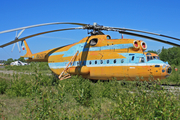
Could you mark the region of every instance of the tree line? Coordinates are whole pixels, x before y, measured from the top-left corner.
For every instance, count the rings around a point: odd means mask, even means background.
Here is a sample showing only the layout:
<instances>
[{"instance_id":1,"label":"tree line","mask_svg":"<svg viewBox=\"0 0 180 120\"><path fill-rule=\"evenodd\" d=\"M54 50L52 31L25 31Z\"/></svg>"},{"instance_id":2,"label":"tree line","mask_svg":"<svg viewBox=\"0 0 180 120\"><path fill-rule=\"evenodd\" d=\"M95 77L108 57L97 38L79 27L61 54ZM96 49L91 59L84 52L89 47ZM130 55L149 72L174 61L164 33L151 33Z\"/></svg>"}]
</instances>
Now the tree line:
<instances>
[{"instance_id":1,"label":"tree line","mask_svg":"<svg viewBox=\"0 0 180 120\"><path fill-rule=\"evenodd\" d=\"M167 62L171 65L174 64L175 65L179 65L180 63L180 48L178 47L174 47L166 49L165 49L163 46L161 50L153 51L155 50L149 50L148 52L154 53L158 54L161 60Z\"/></svg>"},{"instance_id":2,"label":"tree line","mask_svg":"<svg viewBox=\"0 0 180 120\"><path fill-rule=\"evenodd\" d=\"M18 58L20 59L14 59L10 58L5 61L1 62L4 63L6 65L10 65L11 62L18 61L25 62L25 59L22 57Z\"/></svg>"}]
</instances>

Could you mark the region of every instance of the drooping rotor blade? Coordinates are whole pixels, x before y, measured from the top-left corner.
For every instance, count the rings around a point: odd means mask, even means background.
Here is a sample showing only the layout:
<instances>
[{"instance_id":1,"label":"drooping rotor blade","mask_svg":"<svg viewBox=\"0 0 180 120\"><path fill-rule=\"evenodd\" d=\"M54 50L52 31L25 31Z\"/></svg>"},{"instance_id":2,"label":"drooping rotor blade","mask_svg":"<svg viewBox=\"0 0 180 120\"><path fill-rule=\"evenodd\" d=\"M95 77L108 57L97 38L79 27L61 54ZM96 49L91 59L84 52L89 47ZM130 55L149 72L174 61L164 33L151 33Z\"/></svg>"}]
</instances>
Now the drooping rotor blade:
<instances>
[{"instance_id":1,"label":"drooping rotor blade","mask_svg":"<svg viewBox=\"0 0 180 120\"><path fill-rule=\"evenodd\" d=\"M23 27L13 29L2 31L1 30L0 34L14 31L21 30L25 29L30 28L36 27L49 25L62 24L69 24L76 25L85 26L88 24L78 23L64 22L55 22L53 23L47 23L34 25Z\"/></svg>"},{"instance_id":2,"label":"drooping rotor blade","mask_svg":"<svg viewBox=\"0 0 180 120\"><path fill-rule=\"evenodd\" d=\"M43 32L31 35L18 39L16 39L12 41L7 43L0 46L0 48L2 48L9 45L17 42L20 41L33 37L44 34L54 32L62 31L69 30L82 29L84 28L82 27L77 27L75 28L70 28L64 29L60 29L48 31Z\"/></svg>"},{"instance_id":3,"label":"drooping rotor blade","mask_svg":"<svg viewBox=\"0 0 180 120\"><path fill-rule=\"evenodd\" d=\"M144 33L149 34L155 35L168 38L180 41L180 39L178 38L173 37L161 34L154 33L145 31L138 30L132 29L123 28L119 28L109 27L109 28L123 31L131 31ZM107 26L107 28L108 28L108 27Z\"/></svg>"},{"instance_id":4,"label":"drooping rotor blade","mask_svg":"<svg viewBox=\"0 0 180 120\"><path fill-rule=\"evenodd\" d=\"M165 41L161 39L156 38L148 36L135 33L127 32L123 31L119 31L119 33L124 34L135 36L149 39L160 42L164 43L175 46L180 47L180 45L178 45L178 44L167 41Z\"/></svg>"}]
</instances>

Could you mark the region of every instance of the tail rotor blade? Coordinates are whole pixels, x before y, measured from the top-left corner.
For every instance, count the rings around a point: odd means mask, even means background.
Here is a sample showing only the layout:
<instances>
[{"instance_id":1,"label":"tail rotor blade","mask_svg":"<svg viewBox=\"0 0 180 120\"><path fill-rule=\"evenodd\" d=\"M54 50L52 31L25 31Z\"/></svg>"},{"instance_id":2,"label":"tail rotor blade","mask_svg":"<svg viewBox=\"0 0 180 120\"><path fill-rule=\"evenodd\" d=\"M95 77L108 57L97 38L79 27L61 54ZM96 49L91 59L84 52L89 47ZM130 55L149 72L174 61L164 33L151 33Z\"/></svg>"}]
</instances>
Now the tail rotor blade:
<instances>
[{"instance_id":1,"label":"tail rotor blade","mask_svg":"<svg viewBox=\"0 0 180 120\"><path fill-rule=\"evenodd\" d=\"M77 28L72 28L60 29L48 31L43 32L31 35L27 36L22 38L16 39L12 41L2 45L0 45L0 48L2 48L9 45L17 42L20 41L33 37L44 34L55 32L61 31L72 30L83 29L83 27L75 27Z\"/></svg>"},{"instance_id":2,"label":"tail rotor blade","mask_svg":"<svg viewBox=\"0 0 180 120\"><path fill-rule=\"evenodd\" d=\"M19 43L17 41L17 44L18 48L20 54L21 51L20 50Z\"/></svg>"}]
</instances>

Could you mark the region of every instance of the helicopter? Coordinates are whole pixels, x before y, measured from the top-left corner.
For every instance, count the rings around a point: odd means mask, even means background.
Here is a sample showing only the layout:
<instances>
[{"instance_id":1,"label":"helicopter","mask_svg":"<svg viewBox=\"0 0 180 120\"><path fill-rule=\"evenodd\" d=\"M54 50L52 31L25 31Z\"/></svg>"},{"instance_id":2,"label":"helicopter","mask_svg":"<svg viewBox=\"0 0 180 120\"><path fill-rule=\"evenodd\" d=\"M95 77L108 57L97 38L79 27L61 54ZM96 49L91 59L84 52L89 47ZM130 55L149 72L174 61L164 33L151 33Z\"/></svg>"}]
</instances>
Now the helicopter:
<instances>
[{"instance_id":1,"label":"helicopter","mask_svg":"<svg viewBox=\"0 0 180 120\"><path fill-rule=\"evenodd\" d=\"M144 41L140 40L130 39L111 39L111 36L103 33L102 31L112 31L117 32L121 34L125 34L144 38L180 47L178 44L153 37L143 34L149 34L168 38L180 41L180 39L164 35L145 31L123 28L111 27L99 25L95 22L93 25L80 23L58 22L53 23L48 23L29 26L8 30L0 32L0 34L8 32L16 31L21 30L19 34L14 40L0 46L2 48L11 44L16 43L20 41L22 49L27 53L22 57L26 58L26 61L33 62L48 62L49 67L54 74L58 76L60 80L69 78L73 75L79 75L85 78L93 80L110 80L115 78L118 80L128 80L133 81L138 77L142 78L141 81L148 81L151 76L155 79L163 79L171 75L172 71L171 66L167 63L159 59L158 55L146 52L144 51L147 49L147 45ZM72 30L77 30L79 29L88 30L90 35L84 38L78 42L68 45L63 46L56 48L33 54L32 53L26 41L26 39L40 35L49 33L54 32ZM25 29L47 25L53 25L55 24L65 24L78 25L82 27L69 28L52 30L30 35L19 39L19 37Z\"/></svg>"}]
</instances>

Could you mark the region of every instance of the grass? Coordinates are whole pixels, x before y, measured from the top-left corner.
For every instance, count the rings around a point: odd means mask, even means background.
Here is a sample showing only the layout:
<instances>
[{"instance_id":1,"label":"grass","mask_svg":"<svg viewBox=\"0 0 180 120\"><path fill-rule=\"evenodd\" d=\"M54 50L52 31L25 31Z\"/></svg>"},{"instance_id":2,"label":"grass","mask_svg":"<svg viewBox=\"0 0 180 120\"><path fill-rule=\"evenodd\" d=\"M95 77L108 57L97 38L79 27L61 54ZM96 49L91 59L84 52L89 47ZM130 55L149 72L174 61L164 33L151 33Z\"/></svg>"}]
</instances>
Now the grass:
<instances>
[{"instance_id":1,"label":"grass","mask_svg":"<svg viewBox=\"0 0 180 120\"><path fill-rule=\"evenodd\" d=\"M160 86L158 81L152 82L150 84L146 82L135 81L131 82L123 81L116 81L116 79L108 82L100 82L94 83L81 77L75 76L69 79L61 81L58 80L52 76L43 75L39 67L35 67L32 75L23 74L19 75L17 74L9 75L0 73L0 90L2 87L2 91L0 95L0 118L5 119L104 119L140 119L180 119L180 95L179 91L170 91ZM171 81L172 84L178 83L175 78L174 74L180 74L178 73L173 73L172 79L169 78L163 81L167 82Z\"/></svg>"},{"instance_id":2,"label":"grass","mask_svg":"<svg viewBox=\"0 0 180 120\"><path fill-rule=\"evenodd\" d=\"M51 74L51 70L50 70L47 62L31 62L30 65L20 66L12 66L8 65L4 67L6 68L1 68L1 70L11 70L19 72L30 73L31 71L31 73L35 71L35 69L37 69L41 71L41 73L46 74Z\"/></svg>"},{"instance_id":3,"label":"grass","mask_svg":"<svg viewBox=\"0 0 180 120\"><path fill-rule=\"evenodd\" d=\"M30 99L29 98L21 97L9 97L8 95L2 94L4 95L0 95L0 99L1 97L0 103L2 103L2 105L0 105L0 111L1 109L0 114L1 112L0 117L1 115L0 119L1 119L5 118L10 120L17 119L24 119L24 117L22 113L23 113L24 109L24 107L26 100Z\"/></svg>"}]
</instances>

